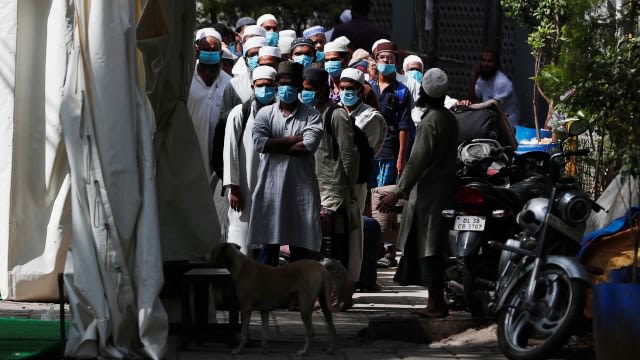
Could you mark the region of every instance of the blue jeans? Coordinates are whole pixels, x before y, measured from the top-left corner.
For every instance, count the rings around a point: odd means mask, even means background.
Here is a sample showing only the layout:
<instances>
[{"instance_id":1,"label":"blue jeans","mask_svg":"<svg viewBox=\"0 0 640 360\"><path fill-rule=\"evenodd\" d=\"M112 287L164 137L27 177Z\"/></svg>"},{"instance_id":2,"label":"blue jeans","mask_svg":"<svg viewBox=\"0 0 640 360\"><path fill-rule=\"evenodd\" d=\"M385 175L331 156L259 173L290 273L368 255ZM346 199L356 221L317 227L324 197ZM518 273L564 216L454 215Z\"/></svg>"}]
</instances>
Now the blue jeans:
<instances>
[{"instance_id":1,"label":"blue jeans","mask_svg":"<svg viewBox=\"0 0 640 360\"><path fill-rule=\"evenodd\" d=\"M388 185L392 185L396 184L397 180L397 176L396 159L378 159L380 160L373 159L373 170L370 179L369 185L372 187L379 187Z\"/></svg>"}]
</instances>

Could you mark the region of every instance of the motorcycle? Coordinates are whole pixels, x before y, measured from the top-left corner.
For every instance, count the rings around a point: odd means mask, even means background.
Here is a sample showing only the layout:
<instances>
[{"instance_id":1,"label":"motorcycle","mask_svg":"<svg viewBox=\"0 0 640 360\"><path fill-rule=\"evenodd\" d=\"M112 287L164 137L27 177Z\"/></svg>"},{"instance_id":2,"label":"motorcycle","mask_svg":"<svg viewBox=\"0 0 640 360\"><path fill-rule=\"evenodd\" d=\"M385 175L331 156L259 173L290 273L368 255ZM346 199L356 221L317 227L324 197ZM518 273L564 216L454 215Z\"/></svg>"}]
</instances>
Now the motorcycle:
<instances>
[{"instance_id":1,"label":"motorcycle","mask_svg":"<svg viewBox=\"0 0 640 360\"><path fill-rule=\"evenodd\" d=\"M592 211L604 210L581 190L575 179L562 174L565 157L588 154L588 149L561 152L550 157L551 169L545 177L553 183L549 196L530 199L515 218L522 230L515 239L510 239L505 242L489 241L488 245L501 251L498 267L498 279L495 284L493 298L489 306L490 313L497 315L497 335L501 351L510 359L526 360L546 358L557 351L563 346L581 317L584 309L587 289L591 282L590 275L575 258L587 219ZM568 136L574 136L587 129L580 122L568 127Z\"/></svg>"},{"instance_id":2,"label":"motorcycle","mask_svg":"<svg viewBox=\"0 0 640 360\"><path fill-rule=\"evenodd\" d=\"M476 139L462 143L457 151L460 167L458 172L460 184L456 192L454 209L444 209L441 216L450 220L449 254L446 271L448 304L450 308L459 310L466 309L475 317L481 317L488 313L488 292L492 290L497 274L499 251L486 245L489 240L504 242L517 231L515 215L528 199L544 194L545 187L540 181L540 176L520 164L530 164L525 159L532 155L526 154L512 158L509 146L502 148L497 141L489 139ZM535 154L534 160L549 154Z\"/></svg>"}]
</instances>

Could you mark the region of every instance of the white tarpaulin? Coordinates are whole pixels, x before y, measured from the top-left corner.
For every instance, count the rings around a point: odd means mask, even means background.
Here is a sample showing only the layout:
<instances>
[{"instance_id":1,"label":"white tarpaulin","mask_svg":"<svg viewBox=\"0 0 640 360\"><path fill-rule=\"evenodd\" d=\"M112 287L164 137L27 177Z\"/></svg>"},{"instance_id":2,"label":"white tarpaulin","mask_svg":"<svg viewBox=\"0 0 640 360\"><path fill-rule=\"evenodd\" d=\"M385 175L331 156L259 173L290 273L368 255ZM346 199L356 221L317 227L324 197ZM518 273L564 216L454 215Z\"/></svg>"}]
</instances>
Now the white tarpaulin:
<instances>
[{"instance_id":1,"label":"white tarpaulin","mask_svg":"<svg viewBox=\"0 0 640 360\"><path fill-rule=\"evenodd\" d=\"M64 269L65 283L73 319L66 350L68 356L79 358L163 358L168 329L167 316L158 298L163 283L162 261L205 258L221 236L215 208L186 105L193 67L194 2L177 0L107 0L77 1L7 0L0 9L0 185L4 191L0 193L0 291L4 299L47 300L57 298L56 275ZM137 56L136 44L143 56Z\"/></svg>"},{"instance_id":2,"label":"white tarpaulin","mask_svg":"<svg viewBox=\"0 0 640 360\"><path fill-rule=\"evenodd\" d=\"M62 140L59 115L68 52L70 48L67 36L66 2L28 0L24 1L3 1L0 13L0 186L0 290L3 299L44 301L58 298L57 274L63 271L65 256L71 233L70 185L65 149Z\"/></svg>"},{"instance_id":3,"label":"white tarpaulin","mask_svg":"<svg viewBox=\"0 0 640 360\"><path fill-rule=\"evenodd\" d=\"M65 279L73 320L66 349L67 356L79 358L131 358L140 357L158 359L164 355L168 330L167 316L157 296L163 284L152 142L152 110L141 93L137 81L135 38L135 1L92 0L74 2L68 12L73 45L70 53L60 114L71 172L73 235L65 270Z\"/></svg>"}]
</instances>

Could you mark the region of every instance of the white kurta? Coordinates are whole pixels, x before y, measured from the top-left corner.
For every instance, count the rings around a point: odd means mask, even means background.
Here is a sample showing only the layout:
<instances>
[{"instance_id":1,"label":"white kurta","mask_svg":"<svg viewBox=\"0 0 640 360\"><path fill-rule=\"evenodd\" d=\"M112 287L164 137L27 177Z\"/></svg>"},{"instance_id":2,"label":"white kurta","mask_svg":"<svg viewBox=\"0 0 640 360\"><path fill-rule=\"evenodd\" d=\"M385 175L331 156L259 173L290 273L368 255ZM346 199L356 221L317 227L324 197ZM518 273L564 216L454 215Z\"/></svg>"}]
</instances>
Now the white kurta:
<instances>
[{"instance_id":1,"label":"white kurta","mask_svg":"<svg viewBox=\"0 0 640 360\"><path fill-rule=\"evenodd\" d=\"M321 243L320 208L320 199L318 183L316 178L314 154L323 135L323 130L320 114L316 110L299 102L296 111L287 117L283 115L277 104L266 106L257 113L253 130L253 140L256 150L261 154L256 187L253 196L253 204L250 217L248 244L286 244L305 248L314 251L319 251ZM264 149L268 139L295 135L302 134L304 146L309 150L308 154L293 156L282 153L265 153Z\"/></svg>"},{"instance_id":2,"label":"white kurta","mask_svg":"<svg viewBox=\"0 0 640 360\"><path fill-rule=\"evenodd\" d=\"M210 155L211 143L216 125L219 117L222 101L223 92L232 77L221 70L215 81L209 88L195 71L191 84L187 105L191 116L201 151L205 169L207 174L211 174L210 163Z\"/></svg>"},{"instance_id":3,"label":"white kurta","mask_svg":"<svg viewBox=\"0 0 640 360\"><path fill-rule=\"evenodd\" d=\"M223 186L236 185L240 187L240 191L242 203L242 211L238 212L229 207L228 214L229 225L227 241L241 246L242 253L248 254L247 238L249 223L249 217L252 206L252 195L256 185L260 158L254 147L252 136L252 130L255 122L256 102L252 100L252 106L243 132L243 125L242 104L235 106L230 113L226 123L223 160Z\"/></svg>"}]
</instances>

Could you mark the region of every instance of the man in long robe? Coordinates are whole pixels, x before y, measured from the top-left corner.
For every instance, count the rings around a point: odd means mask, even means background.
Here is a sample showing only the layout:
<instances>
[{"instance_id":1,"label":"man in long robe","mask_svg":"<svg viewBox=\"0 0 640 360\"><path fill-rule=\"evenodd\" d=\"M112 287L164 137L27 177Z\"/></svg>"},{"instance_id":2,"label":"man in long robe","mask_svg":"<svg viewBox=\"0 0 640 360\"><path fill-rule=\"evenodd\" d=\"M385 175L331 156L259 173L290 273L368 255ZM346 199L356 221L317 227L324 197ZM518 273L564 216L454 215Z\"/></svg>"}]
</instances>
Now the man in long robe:
<instances>
[{"instance_id":1,"label":"man in long robe","mask_svg":"<svg viewBox=\"0 0 640 360\"><path fill-rule=\"evenodd\" d=\"M227 242L235 243L241 247L241 251L245 254L250 254L247 245L247 237L249 222L249 217L252 206L252 194L256 185L260 160L259 155L255 150L252 135L252 130L255 123L254 119L257 113L261 108L275 102L275 86L276 70L268 66L259 66L252 72L253 80L252 85L254 95L249 98L248 105L240 104L236 106L231 110L226 124L223 159L223 186L229 189L228 194L230 206L228 212L229 225ZM249 106L246 120L244 110L245 106Z\"/></svg>"},{"instance_id":2,"label":"man in long robe","mask_svg":"<svg viewBox=\"0 0 640 360\"><path fill-rule=\"evenodd\" d=\"M397 248L403 251L403 257L393 280L403 285L415 284L428 287L428 302L426 308L416 312L423 317L446 317L448 313L444 296L444 251L446 244L448 230L442 227L441 212L452 199L456 185L456 164L458 125L452 113L444 107L445 94L448 88L448 79L444 71L434 68L426 72L421 84L427 97L427 111L418 126L416 139L405 169L393 191L384 195L377 206L380 211L389 211L399 198L408 199L404 206Z\"/></svg>"},{"instance_id":3,"label":"man in long robe","mask_svg":"<svg viewBox=\"0 0 640 360\"><path fill-rule=\"evenodd\" d=\"M314 154L323 135L323 130L320 115L317 110L298 101L298 94L302 88L302 65L296 63L284 62L279 65L277 78L278 86L278 103L264 107L257 113L253 130L253 138L255 149L261 154L256 187L253 194L253 204L250 217L248 241L249 246L263 244L262 263L273 265L277 265L280 244L290 246L291 261L312 257L313 252L319 251L321 242L320 211L320 195L315 170Z\"/></svg>"}]
</instances>

